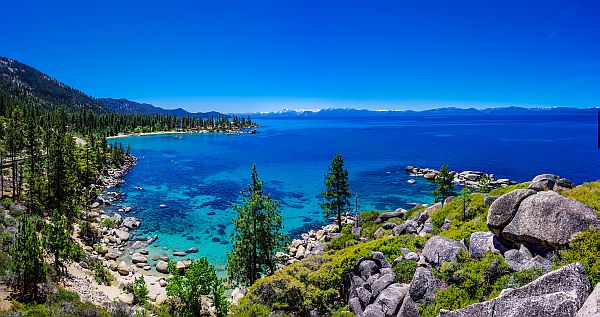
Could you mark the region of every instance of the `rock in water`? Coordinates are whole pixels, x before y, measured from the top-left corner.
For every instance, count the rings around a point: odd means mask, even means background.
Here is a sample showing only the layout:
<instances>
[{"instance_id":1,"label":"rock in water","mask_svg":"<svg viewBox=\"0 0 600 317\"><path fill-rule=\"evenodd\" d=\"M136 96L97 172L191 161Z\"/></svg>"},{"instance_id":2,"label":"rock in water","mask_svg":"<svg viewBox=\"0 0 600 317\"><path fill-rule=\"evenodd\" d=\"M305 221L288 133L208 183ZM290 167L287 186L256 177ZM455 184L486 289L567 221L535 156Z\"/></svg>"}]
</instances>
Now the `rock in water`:
<instances>
[{"instance_id":1,"label":"rock in water","mask_svg":"<svg viewBox=\"0 0 600 317\"><path fill-rule=\"evenodd\" d=\"M487 224L489 228L495 235L500 236L502 231L506 225L508 225L518 211L519 206L524 199L536 193L534 190L518 189L501 196L492 203L489 209L487 220Z\"/></svg>"},{"instance_id":2,"label":"rock in water","mask_svg":"<svg viewBox=\"0 0 600 317\"><path fill-rule=\"evenodd\" d=\"M571 241L575 234L585 231L591 226L597 227L599 222L595 212L592 208L578 201L564 197L552 191L548 191L529 196L522 201L515 216L506 227L502 231L501 236L511 241L522 243L523 242L554 247L560 247L566 245Z\"/></svg>"},{"instance_id":3,"label":"rock in water","mask_svg":"<svg viewBox=\"0 0 600 317\"><path fill-rule=\"evenodd\" d=\"M500 296L492 300L468 306L462 309L454 311L440 311L439 317L469 317L473 316L482 317L519 317L534 316L571 317L575 315L590 293L591 287L582 263L574 263L545 274L534 281L520 288L514 289L508 289L502 292Z\"/></svg>"},{"instance_id":4,"label":"rock in water","mask_svg":"<svg viewBox=\"0 0 600 317\"><path fill-rule=\"evenodd\" d=\"M463 243L441 236L433 236L428 240L423 249L423 254L428 262L434 264L435 266L439 266L445 262L455 260L458 254L462 250L467 250Z\"/></svg>"}]
</instances>

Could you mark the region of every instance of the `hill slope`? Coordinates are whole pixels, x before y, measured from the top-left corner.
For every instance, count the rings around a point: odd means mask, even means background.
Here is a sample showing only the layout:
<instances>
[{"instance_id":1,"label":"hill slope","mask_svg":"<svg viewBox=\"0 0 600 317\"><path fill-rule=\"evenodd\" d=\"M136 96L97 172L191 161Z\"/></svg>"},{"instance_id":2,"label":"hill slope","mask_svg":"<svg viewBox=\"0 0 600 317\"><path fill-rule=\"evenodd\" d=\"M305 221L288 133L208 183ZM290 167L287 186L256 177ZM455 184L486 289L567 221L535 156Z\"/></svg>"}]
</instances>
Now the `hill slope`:
<instances>
[{"instance_id":1,"label":"hill slope","mask_svg":"<svg viewBox=\"0 0 600 317\"><path fill-rule=\"evenodd\" d=\"M200 112L196 113L191 113L181 108L173 109L165 109L149 104L132 101L125 99L103 98L95 99L99 104L113 112L129 114L139 114L148 115L159 114L170 115L179 117L190 116L190 117L203 118L217 117L221 113L213 111L204 113Z\"/></svg>"},{"instance_id":2,"label":"hill slope","mask_svg":"<svg viewBox=\"0 0 600 317\"><path fill-rule=\"evenodd\" d=\"M32 67L15 60L3 57L0 57L0 91L14 96L24 101L38 104L45 108L55 108L61 106L65 106L70 109L89 109L101 112L107 110L97 103L93 98L78 90L68 86L61 82L47 75Z\"/></svg>"}]
</instances>

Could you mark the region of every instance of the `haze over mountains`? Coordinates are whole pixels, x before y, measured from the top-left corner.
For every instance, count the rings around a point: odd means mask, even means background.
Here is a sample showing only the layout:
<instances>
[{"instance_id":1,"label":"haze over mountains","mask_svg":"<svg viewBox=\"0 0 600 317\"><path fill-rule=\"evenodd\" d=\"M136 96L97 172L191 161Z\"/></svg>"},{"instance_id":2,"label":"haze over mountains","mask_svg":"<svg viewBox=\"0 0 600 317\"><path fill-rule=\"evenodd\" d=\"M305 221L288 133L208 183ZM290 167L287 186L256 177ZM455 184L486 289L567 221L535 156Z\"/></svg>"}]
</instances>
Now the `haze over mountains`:
<instances>
[{"instance_id":1,"label":"haze over mountains","mask_svg":"<svg viewBox=\"0 0 600 317\"><path fill-rule=\"evenodd\" d=\"M216 111L192 113L181 108L173 109L166 109L146 103L141 103L121 98L94 98L75 88L70 87L65 84L30 66L6 57L0 57L0 94L4 93L28 102L34 103L48 109L63 107L74 110L87 109L99 112L109 112L144 115L163 114L181 117L187 116L207 118L220 115ZM496 115L549 114L556 115L579 114L589 114L598 112L598 107L584 109L578 108L557 107L539 108L509 107L480 109L470 108L442 108L420 111L406 110L402 111L388 110L381 110L377 111L351 108L341 108L298 110L285 109L274 112L248 112L242 114L256 117L344 117L418 115L481 115L492 114Z\"/></svg>"}]
</instances>

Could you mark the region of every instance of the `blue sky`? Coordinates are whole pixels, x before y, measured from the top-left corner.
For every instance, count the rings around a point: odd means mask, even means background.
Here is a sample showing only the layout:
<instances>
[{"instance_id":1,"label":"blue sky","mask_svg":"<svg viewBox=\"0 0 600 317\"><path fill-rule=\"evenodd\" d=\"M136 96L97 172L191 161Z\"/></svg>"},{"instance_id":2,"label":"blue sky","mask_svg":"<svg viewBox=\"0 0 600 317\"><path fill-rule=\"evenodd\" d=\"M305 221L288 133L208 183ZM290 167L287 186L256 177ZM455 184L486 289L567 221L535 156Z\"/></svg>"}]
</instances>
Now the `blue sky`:
<instances>
[{"instance_id":1,"label":"blue sky","mask_svg":"<svg viewBox=\"0 0 600 317\"><path fill-rule=\"evenodd\" d=\"M351 107L377 109L419 109L449 106L485 107L514 105L587 107L600 105L600 1L375 1L223 1L19 1L2 2L0 55L19 60L95 97L126 98L172 108L180 106L192 111L220 110L228 112L277 110L283 108L302 108Z\"/></svg>"}]
</instances>

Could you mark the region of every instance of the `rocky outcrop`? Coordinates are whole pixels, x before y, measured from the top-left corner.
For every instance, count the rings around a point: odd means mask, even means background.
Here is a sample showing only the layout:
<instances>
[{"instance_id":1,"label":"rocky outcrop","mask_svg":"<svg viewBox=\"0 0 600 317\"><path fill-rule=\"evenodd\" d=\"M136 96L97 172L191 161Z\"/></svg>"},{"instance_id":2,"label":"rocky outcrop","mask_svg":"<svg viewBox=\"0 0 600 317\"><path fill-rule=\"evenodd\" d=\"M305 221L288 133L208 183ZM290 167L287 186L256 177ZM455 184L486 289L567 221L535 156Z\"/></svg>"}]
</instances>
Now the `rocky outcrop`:
<instances>
[{"instance_id":1,"label":"rocky outcrop","mask_svg":"<svg viewBox=\"0 0 600 317\"><path fill-rule=\"evenodd\" d=\"M509 224L505 227L501 234L505 238L511 241L520 242L558 247L568 244L572 239L575 234L582 232L590 228L590 226L598 226L598 219L594 210L590 207L580 202L562 196L553 191L549 191L538 193L530 196L522 201L516 214Z\"/></svg>"},{"instance_id":2,"label":"rocky outcrop","mask_svg":"<svg viewBox=\"0 0 600 317\"><path fill-rule=\"evenodd\" d=\"M514 184L514 182L508 179L495 179L495 174L487 174L482 172L476 171L468 171L456 172L454 171L455 178L454 176L453 182L458 183L464 185L468 187L476 188L479 184L480 179L485 176L488 179L489 185L491 188L503 186ZM406 166L404 170L412 176L417 177L423 177L427 180L433 181L439 172L437 170L429 168L421 168L417 166Z\"/></svg>"},{"instance_id":3,"label":"rocky outcrop","mask_svg":"<svg viewBox=\"0 0 600 317\"><path fill-rule=\"evenodd\" d=\"M497 198L491 205L488 212L487 223L488 227L495 235L500 236L502 231L510 222L515 216L522 201L529 196L536 194L534 190L518 189L510 192Z\"/></svg>"},{"instance_id":4,"label":"rocky outcrop","mask_svg":"<svg viewBox=\"0 0 600 317\"><path fill-rule=\"evenodd\" d=\"M573 188L575 186L570 180L562 178L556 175L552 174L542 174L535 177L532 181L528 188L533 190L540 191L546 191L551 190L560 192L561 191Z\"/></svg>"},{"instance_id":5,"label":"rocky outcrop","mask_svg":"<svg viewBox=\"0 0 600 317\"><path fill-rule=\"evenodd\" d=\"M454 261L461 250L466 250L464 243L457 241L441 236L433 236L428 240L423 249L423 254L426 260L430 263L437 267L441 266L445 262Z\"/></svg>"},{"instance_id":6,"label":"rocky outcrop","mask_svg":"<svg viewBox=\"0 0 600 317\"><path fill-rule=\"evenodd\" d=\"M553 191L538 192L529 189L527 190L516 190L499 197L490 207L487 220L488 227L497 236L516 243L523 243L546 246L555 248L565 246L578 233L585 231L591 226L597 227L600 223L594 210L588 206L575 200L564 197Z\"/></svg>"},{"instance_id":7,"label":"rocky outcrop","mask_svg":"<svg viewBox=\"0 0 600 317\"><path fill-rule=\"evenodd\" d=\"M536 316L571 317L575 315L590 293L591 287L582 263L575 263L543 275L534 281L520 288L503 290L499 297L483 303L478 303L456 311L440 311L439 317L465 317L469 316L484 317L517 317Z\"/></svg>"}]
</instances>

